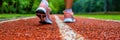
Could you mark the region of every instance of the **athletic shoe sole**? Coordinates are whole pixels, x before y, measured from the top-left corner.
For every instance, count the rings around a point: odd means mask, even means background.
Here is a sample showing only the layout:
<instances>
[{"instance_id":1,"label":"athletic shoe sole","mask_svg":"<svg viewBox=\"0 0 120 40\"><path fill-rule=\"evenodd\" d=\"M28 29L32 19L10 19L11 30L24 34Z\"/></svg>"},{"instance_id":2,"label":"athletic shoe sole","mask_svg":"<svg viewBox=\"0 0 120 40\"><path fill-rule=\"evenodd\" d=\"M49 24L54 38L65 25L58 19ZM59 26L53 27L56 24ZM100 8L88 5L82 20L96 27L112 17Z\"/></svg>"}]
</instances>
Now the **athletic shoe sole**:
<instances>
[{"instance_id":1,"label":"athletic shoe sole","mask_svg":"<svg viewBox=\"0 0 120 40\"><path fill-rule=\"evenodd\" d=\"M41 23L45 23L46 13L41 9L39 9L35 12L38 14L36 14L40 19L39 23L40 22Z\"/></svg>"}]
</instances>

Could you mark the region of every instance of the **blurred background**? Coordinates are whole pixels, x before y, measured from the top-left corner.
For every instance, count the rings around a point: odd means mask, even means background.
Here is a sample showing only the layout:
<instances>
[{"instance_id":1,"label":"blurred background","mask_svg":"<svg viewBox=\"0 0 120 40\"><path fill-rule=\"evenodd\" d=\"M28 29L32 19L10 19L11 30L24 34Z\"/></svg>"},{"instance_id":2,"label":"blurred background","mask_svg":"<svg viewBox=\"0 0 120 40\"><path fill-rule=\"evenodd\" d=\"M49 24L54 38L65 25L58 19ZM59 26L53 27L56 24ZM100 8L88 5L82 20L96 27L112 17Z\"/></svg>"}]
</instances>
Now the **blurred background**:
<instances>
[{"instance_id":1,"label":"blurred background","mask_svg":"<svg viewBox=\"0 0 120 40\"><path fill-rule=\"evenodd\" d=\"M74 0L73 6L73 10L75 13L84 12L119 12L120 10L120 0ZM26 13L26 14L30 13L34 13L37 7L38 7L41 0L0 0L0 13ZM49 5L52 9L52 13L62 13L62 12L64 9L65 5L64 4L64 0L56 0L58 1L54 0L49 0Z\"/></svg>"},{"instance_id":2,"label":"blurred background","mask_svg":"<svg viewBox=\"0 0 120 40\"><path fill-rule=\"evenodd\" d=\"M73 7L72 8L75 13L75 16L78 16L91 17L97 18L108 19L120 20L120 0L74 0ZM35 16L35 11L38 7L41 1L42 0L0 0L0 21L4 19L6 19L11 18L9 19L14 18L27 17L31 16ZM54 14L63 14L62 11L63 11L65 7L64 0L49 0L49 6L51 7L52 11L51 13ZM97 15L92 15L95 14ZM116 14L118 15L113 15Z\"/></svg>"}]
</instances>

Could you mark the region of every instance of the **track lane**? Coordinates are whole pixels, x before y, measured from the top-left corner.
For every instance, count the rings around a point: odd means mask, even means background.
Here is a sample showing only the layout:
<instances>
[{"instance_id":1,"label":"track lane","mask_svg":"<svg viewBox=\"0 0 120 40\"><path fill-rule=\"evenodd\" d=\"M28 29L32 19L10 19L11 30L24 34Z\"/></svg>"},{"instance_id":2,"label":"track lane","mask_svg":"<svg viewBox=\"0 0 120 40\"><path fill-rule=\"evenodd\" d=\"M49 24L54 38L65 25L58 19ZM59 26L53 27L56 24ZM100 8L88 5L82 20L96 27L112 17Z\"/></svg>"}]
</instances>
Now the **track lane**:
<instances>
[{"instance_id":1,"label":"track lane","mask_svg":"<svg viewBox=\"0 0 120 40\"><path fill-rule=\"evenodd\" d=\"M61 40L61 33L60 35L59 30L57 26L55 21L53 20L55 20L53 16L52 17L53 24L52 25L48 24L40 24L38 23L39 19L38 18L34 18L25 20L23 19L15 21L6 22L4 23L0 23L0 40Z\"/></svg>"},{"instance_id":2,"label":"track lane","mask_svg":"<svg viewBox=\"0 0 120 40\"><path fill-rule=\"evenodd\" d=\"M59 31L59 29L55 21L55 19L53 15L52 18L53 23L52 25L46 24L40 24L38 23L39 19L38 18L34 18L25 20L21 19L22 20L12 21L8 22L0 23L0 40L62 40L62 37ZM67 25L71 27L76 33L81 35L83 36L85 40L120 40L120 22L109 21L99 20L84 18L78 17L74 17L78 20L74 23L67 23ZM60 19L64 20L63 19L64 17L63 15L59 15Z\"/></svg>"},{"instance_id":3,"label":"track lane","mask_svg":"<svg viewBox=\"0 0 120 40\"><path fill-rule=\"evenodd\" d=\"M99 20L92 19L77 17L75 17L77 21L74 23L67 23L67 25L68 25L77 32L77 33L82 35L85 39L86 40L120 40L120 22L109 21ZM63 15L59 15L59 16L63 21L64 17Z\"/></svg>"}]
</instances>

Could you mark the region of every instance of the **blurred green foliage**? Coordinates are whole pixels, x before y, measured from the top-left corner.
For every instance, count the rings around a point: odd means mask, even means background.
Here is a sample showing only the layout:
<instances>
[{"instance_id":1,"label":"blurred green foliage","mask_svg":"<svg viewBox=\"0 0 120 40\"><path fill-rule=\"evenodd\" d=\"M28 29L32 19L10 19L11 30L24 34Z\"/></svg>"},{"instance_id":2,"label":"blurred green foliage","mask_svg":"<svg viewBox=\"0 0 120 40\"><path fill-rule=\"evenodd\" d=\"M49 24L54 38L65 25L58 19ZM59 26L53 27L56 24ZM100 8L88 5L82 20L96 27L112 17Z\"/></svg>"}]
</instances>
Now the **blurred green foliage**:
<instances>
[{"instance_id":1,"label":"blurred green foliage","mask_svg":"<svg viewBox=\"0 0 120 40\"><path fill-rule=\"evenodd\" d=\"M80 12L103 12L108 11L106 12L110 11L112 12L113 11L120 11L120 0L74 0L73 7L73 11L77 13ZM0 0L0 13L26 13L26 14L30 13L34 13L37 7L38 7L41 0ZM52 11L52 13L62 13L62 11L63 11L65 7L64 0L49 0L49 6L51 7Z\"/></svg>"},{"instance_id":2,"label":"blurred green foliage","mask_svg":"<svg viewBox=\"0 0 120 40\"><path fill-rule=\"evenodd\" d=\"M73 11L76 12L119 12L120 10L120 0L76 0L78 1L74 2L73 7Z\"/></svg>"},{"instance_id":3,"label":"blurred green foliage","mask_svg":"<svg viewBox=\"0 0 120 40\"><path fill-rule=\"evenodd\" d=\"M60 0L54 1L56 0L49 0L49 4L50 2L49 6L51 7L53 13L60 13L64 10L65 4L64 5L64 0Z\"/></svg>"},{"instance_id":4,"label":"blurred green foliage","mask_svg":"<svg viewBox=\"0 0 120 40\"><path fill-rule=\"evenodd\" d=\"M0 13L33 13L36 9L38 6L40 2L40 0L1 0L0 3L1 3L0 6Z\"/></svg>"}]
</instances>

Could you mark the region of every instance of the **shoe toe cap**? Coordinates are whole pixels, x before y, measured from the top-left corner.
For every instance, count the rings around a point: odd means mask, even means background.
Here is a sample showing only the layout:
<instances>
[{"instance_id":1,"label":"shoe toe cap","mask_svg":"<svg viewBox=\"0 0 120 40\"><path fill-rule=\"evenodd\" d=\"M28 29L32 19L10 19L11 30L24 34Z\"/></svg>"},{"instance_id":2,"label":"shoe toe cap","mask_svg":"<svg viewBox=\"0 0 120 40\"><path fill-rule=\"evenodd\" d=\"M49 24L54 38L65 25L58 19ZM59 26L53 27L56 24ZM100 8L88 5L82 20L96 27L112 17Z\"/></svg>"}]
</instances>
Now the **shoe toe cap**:
<instances>
[{"instance_id":1,"label":"shoe toe cap","mask_svg":"<svg viewBox=\"0 0 120 40\"><path fill-rule=\"evenodd\" d=\"M73 22L75 21L71 18L66 18L65 17L64 22Z\"/></svg>"}]
</instances>

